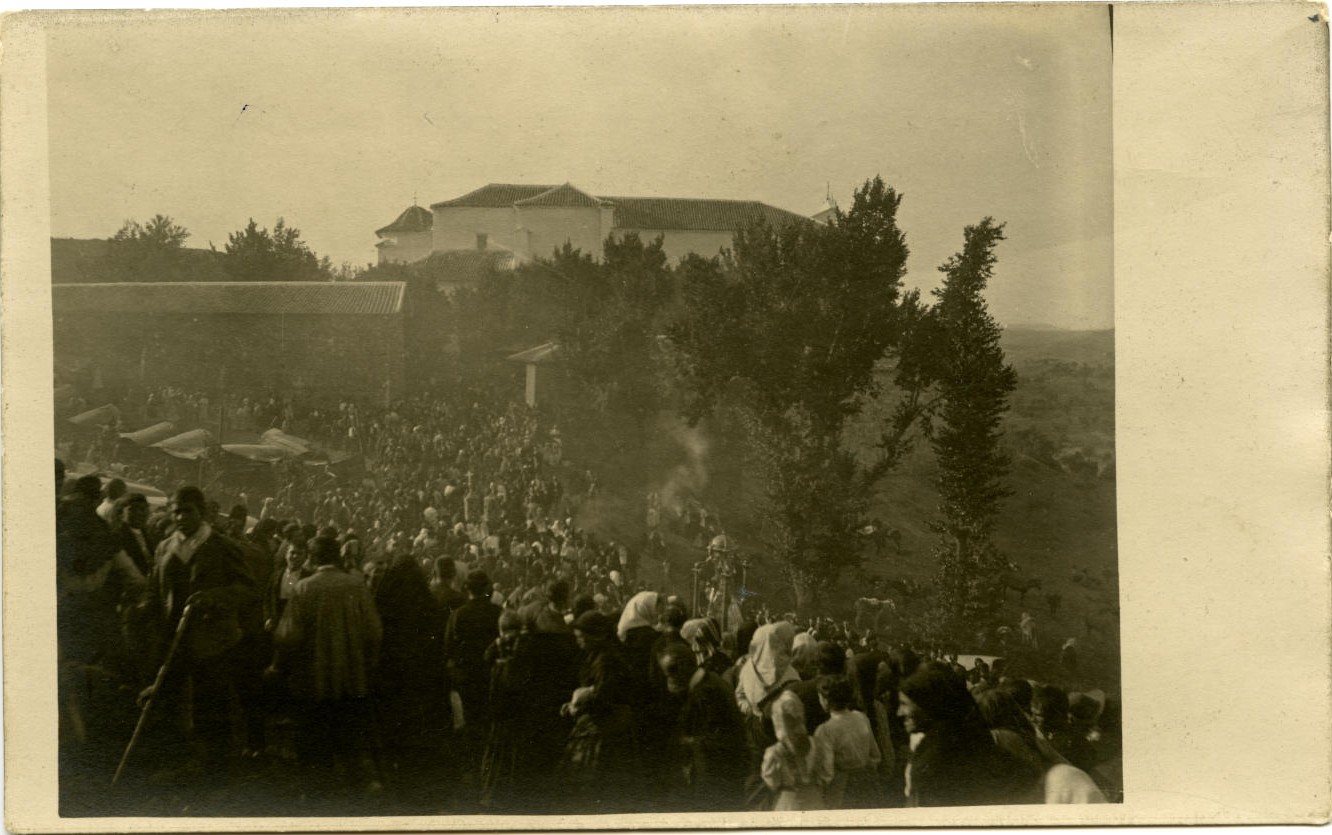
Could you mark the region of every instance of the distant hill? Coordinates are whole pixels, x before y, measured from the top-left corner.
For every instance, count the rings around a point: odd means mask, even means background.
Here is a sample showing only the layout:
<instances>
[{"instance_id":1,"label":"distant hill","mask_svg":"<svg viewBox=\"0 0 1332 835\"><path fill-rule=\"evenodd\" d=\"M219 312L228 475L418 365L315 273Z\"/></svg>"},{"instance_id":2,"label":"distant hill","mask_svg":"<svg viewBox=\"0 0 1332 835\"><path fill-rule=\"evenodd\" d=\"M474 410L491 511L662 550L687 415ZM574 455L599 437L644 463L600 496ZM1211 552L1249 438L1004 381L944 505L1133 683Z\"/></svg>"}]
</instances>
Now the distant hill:
<instances>
[{"instance_id":1,"label":"distant hill","mask_svg":"<svg viewBox=\"0 0 1332 835\"><path fill-rule=\"evenodd\" d=\"M110 263L110 240L104 239L51 238L51 269L52 283L98 283L127 279L119 278ZM147 270L128 279L138 281L220 281L228 279L218 263L217 255L211 249L185 248L180 251L179 261L169 271Z\"/></svg>"},{"instance_id":2,"label":"distant hill","mask_svg":"<svg viewBox=\"0 0 1332 835\"><path fill-rule=\"evenodd\" d=\"M1019 366L1036 360L1049 359L1093 365L1114 365L1114 330L1068 330L1046 326L1024 326L1005 328L1001 343L1009 362Z\"/></svg>"}]
</instances>

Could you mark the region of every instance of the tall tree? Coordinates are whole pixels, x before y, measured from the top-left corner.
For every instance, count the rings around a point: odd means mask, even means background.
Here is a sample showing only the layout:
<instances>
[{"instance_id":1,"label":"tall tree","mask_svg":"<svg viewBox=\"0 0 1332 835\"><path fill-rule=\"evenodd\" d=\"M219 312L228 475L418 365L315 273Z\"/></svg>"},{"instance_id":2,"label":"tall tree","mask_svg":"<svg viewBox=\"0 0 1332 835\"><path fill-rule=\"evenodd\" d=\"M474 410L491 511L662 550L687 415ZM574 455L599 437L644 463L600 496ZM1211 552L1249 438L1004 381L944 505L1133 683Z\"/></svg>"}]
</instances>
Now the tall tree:
<instances>
[{"instance_id":1,"label":"tall tree","mask_svg":"<svg viewBox=\"0 0 1332 835\"><path fill-rule=\"evenodd\" d=\"M997 603L993 590L1008 565L990 539L1002 499L1010 493L1004 482L1010 463L1001 446L1001 423L1016 383L1016 373L1006 362L1000 343L1001 329L989 312L983 293L993 274L995 245L1004 239L1003 226L989 217L965 230L963 249L940 267L946 279L934 293L932 332L921 342L928 345L934 357L940 405L930 440L938 461L939 519L932 525L941 538L936 547L938 600L935 625L941 637L970 634L964 630L993 613Z\"/></svg>"},{"instance_id":2,"label":"tall tree","mask_svg":"<svg viewBox=\"0 0 1332 835\"><path fill-rule=\"evenodd\" d=\"M610 237L605 241L603 260L589 268L584 262L576 265L585 278L573 281L574 306L560 329L559 338L568 367L594 401L632 416L641 434L661 408L663 385L659 360L659 341L673 296L673 280L661 237L644 243L635 232L618 239ZM551 268L568 277L568 266L558 254Z\"/></svg>"},{"instance_id":3,"label":"tall tree","mask_svg":"<svg viewBox=\"0 0 1332 835\"><path fill-rule=\"evenodd\" d=\"M245 228L229 235L227 244L221 258L222 267L233 281L325 281L333 279L332 266L327 257L320 259L300 237L300 230L287 226L283 218L278 218L272 230L262 228L251 218Z\"/></svg>"},{"instance_id":4,"label":"tall tree","mask_svg":"<svg viewBox=\"0 0 1332 835\"><path fill-rule=\"evenodd\" d=\"M184 244L191 234L167 216L158 213L144 224L128 219L108 242L107 257L104 268L100 270L101 280L116 281L181 281L190 279L189 268L184 251Z\"/></svg>"},{"instance_id":5,"label":"tall tree","mask_svg":"<svg viewBox=\"0 0 1332 835\"><path fill-rule=\"evenodd\" d=\"M901 290L909 251L896 219L902 197L876 177L857 190L849 211L836 210L829 225L797 224L778 229L760 225L736 235L733 254L717 265L696 261L681 265L681 315L670 330L684 392L684 416L695 422L723 405L742 424L763 488L759 511L763 540L792 586L800 608L807 609L836 582L842 571L860 561L856 532L862 524L872 485L896 464L908 426L920 416L885 430L878 460L861 462L843 445L842 428L878 389L876 369L899 352L904 327L918 312L917 298ZM925 379L899 375L900 380L923 386Z\"/></svg>"}]
</instances>

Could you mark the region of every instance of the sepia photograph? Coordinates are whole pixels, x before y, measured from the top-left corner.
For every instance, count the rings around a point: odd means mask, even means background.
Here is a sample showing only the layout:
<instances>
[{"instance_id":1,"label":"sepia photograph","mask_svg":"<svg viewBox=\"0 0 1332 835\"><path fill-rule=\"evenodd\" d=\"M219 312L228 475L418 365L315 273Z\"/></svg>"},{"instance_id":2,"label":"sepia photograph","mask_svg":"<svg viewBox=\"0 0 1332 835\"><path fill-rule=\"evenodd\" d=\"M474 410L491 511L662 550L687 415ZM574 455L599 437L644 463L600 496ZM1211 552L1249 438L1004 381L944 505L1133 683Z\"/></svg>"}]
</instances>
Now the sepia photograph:
<instances>
[{"instance_id":1,"label":"sepia photograph","mask_svg":"<svg viewBox=\"0 0 1332 835\"><path fill-rule=\"evenodd\" d=\"M1133 804L1123 745L1129 675L1123 642L1116 327L1116 5L1058 4L62 13L44 21L45 148L49 194L49 433L54 470L24 483L50 505L53 582L30 591L54 616L55 803L60 819L398 818L468 827L467 821L645 815L687 826L696 812L773 827L782 812L845 812L863 825L898 826L915 809Z\"/></svg>"}]
</instances>

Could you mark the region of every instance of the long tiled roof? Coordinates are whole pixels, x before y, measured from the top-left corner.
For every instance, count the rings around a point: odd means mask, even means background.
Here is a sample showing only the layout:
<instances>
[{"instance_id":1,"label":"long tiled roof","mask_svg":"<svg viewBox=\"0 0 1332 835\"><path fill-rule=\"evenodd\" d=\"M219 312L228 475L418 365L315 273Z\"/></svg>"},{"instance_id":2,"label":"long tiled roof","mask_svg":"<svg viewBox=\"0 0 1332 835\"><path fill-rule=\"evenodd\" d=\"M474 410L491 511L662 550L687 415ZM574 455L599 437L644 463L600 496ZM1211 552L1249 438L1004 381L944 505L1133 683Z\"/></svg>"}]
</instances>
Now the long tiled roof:
<instances>
[{"instance_id":1,"label":"long tiled roof","mask_svg":"<svg viewBox=\"0 0 1332 835\"><path fill-rule=\"evenodd\" d=\"M744 228L761 219L773 226L812 222L808 217L756 201L685 198L610 197L589 195L566 182L561 186L538 185L490 184L455 199L432 204L432 208L466 207L485 208L527 207L531 206L592 207L610 204L614 207L614 227L618 229L728 231Z\"/></svg>"},{"instance_id":2,"label":"long tiled roof","mask_svg":"<svg viewBox=\"0 0 1332 835\"><path fill-rule=\"evenodd\" d=\"M375 234L379 236L396 233L407 233L429 231L433 224L433 215L429 210L419 206L413 205L400 214L397 219L390 224L377 230Z\"/></svg>"},{"instance_id":3,"label":"long tiled roof","mask_svg":"<svg viewBox=\"0 0 1332 835\"><path fill-rule=\"evenodd\" d=\"M55 314L78 312L172 314L244 314L253 313L297 315L381 315L401 313L405 285L401 282L161 282L143 283L61 284L52 286L52 307Z\"/></svg>"},{"instance_id":4,"label":"long tiled roof","mask_svg":"<svg viewBox=\"0 0 1332 835\"><path fill-rule=\"evenodd\" d=\"M765 220L770 226L779 227L795 223L808 223L810 218L756 201L674 198L603 197L615 207L614 227L621 229L669 230L736 230L750 226L759 220Z\"/></svg>"},{"instance_id":5,"label":"long tiled roof","mask_svg":"<svg viewBox=\"0 0 1332 835\"><path fill-rule=\"evenodd\" d=\"M580 190L568 183L566 183L530 198L515 201L514 206L525 207L598 207L602 205L603 201Z\"/></svg>"},{"instance_id":6,"label":"long tiled roof","mask_svg":"<svg viewBox=\"0 0 1332 835\"><path fill-rule=\"evenodd\" d=\"M497 208L512 207L515 202L535 197L557 187L552 185L489 184L460 197L432 204L431 209L447 207Z\"/></svg>"}]
</instances>

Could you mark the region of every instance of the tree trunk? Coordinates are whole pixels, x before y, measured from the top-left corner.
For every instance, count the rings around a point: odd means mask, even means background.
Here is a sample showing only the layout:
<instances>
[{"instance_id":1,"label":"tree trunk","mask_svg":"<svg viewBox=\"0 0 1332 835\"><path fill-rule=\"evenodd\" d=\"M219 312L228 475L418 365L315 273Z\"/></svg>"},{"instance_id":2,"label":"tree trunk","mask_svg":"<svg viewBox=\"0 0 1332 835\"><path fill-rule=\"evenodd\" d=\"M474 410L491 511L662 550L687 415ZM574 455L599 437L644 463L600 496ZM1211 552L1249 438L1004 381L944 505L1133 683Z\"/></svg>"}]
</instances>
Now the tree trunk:
<instances>
[{"instance_id":1,"label":"tree trunk","mask_svg":"<svg viewBox=\"0 0 1332 835\"><path fill-rule=\"evenodd\" d=\"M808 618L813 611L816 601L816 594L807 582L799 580L792 580L792 587L796 602L796 613L802 620Z\"/></svg>"}]
</instances>

